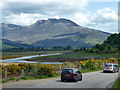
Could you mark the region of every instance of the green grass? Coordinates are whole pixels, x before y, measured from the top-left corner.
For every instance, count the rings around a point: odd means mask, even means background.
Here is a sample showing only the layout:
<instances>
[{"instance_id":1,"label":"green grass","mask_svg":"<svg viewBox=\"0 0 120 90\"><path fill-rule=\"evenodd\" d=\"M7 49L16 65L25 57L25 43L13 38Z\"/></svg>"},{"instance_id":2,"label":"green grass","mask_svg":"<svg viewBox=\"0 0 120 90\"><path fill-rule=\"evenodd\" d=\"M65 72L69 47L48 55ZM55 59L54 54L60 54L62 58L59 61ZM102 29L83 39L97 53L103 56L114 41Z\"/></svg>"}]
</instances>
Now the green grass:
<instances>
[{"instance_id":1,"label":"green grass","mask_svg":"<svg viewBox=\"0 0 120 90\"><path fill-rule=\"evenodd\" d=\"M118 88L118 90L120 90L120 78L118 78L114 83L112 87L113 88Z\"/></svg>"},{"instance_id":2,"label":"green grass","mask_svg":"<svg viewBox=\"0 0 120 90\"><path fill-rule=\"evenodd\" d=\"M93 72L103 70L103 68L98 69L100 68L98 68L94 70L84 69L80 72L84 73Z\"/></svg>"},{"instance_id":3,"label":"green grass","mask_svg":"<svg viewBox=\"0 0 120 90\"><path fill-rule=\"evenodd\" d=\"M44 75L43 76L37 75L37 77L28 76L18 77L20 78L12 77L11 77L7 79L2 80L0 83L5 83L10 81L14 81L25 80L30 80L41 79L45 79L50 78L59 77L61 75L59 73L55 73L57 74L53 74L55 75L51 77L50 76Z\"/></svg>"},{"instance_id":4,"label":"green grass","mask_svg":"<svg viewBox=\"0 0 120 90\"><path fill-rule=\"evenodd\" d=\"M16 80L18 78L12 77L8 78L10 79L6 79L2 80L2 83L6 83L7 82Z\"/></svg>"},{"instance_id":5,"label":"green grass","mask_svg":"<svg viewBox=\"0 0 120 90\"><path fill-rule=\"evenodd\" d=\"M42 76L38 75L36 77L32 76L34 77L30 76L24 76L19 79L27 80L40 79L44 79L48 78L59 77L61 75L57 73L52 76L52 77L45 75Z\"/></svg>"}]
</instances>

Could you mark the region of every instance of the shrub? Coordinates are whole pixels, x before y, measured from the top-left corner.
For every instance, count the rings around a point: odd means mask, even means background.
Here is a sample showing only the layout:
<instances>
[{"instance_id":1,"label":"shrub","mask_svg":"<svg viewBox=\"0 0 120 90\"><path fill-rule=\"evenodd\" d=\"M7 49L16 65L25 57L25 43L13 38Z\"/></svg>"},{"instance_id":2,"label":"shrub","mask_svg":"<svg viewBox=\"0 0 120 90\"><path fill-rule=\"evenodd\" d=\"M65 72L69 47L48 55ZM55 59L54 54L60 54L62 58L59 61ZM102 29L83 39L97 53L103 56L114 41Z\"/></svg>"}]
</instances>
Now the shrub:
<instances>
[{"instance_id":1,"label":"shrub","mask_svg":"<svg viewBox=\"0 0 120 90\"><path fill-rule=\"evenodd\" d=\"M82 65L81 66L84 70L86 66L85 67L86 62L85 61L81 61L78 63Z\"/></svg>"},{"instance_id":2,"label":"shrub","mask_svg":"<svg viewBox=\"0 0 120 90\"><path fill-rule=\"evenodd\" d=\"M3 64L2 67L2 74L4 77L5 73L5 69L7 71L7 75L18 74L16 73L21 73L21 69L18 65L12 64L11 64L4 66Z\"/></svg>"},{"instance_id":3,"label":"shrub","mask_svg":"<svg viewBox=\"0 0 120 90\"><path fill-rule=\"evenodd\" d=\"M24 63L21 63L17 65L21 67L21 69L24 69L24 71L29 72L31 71L29 70L34 70L35 66L36 65Z\"/></svg>"},{"instance_id":4,"label":"shrub","mask_svg":"<svg viewBox=\"0 0 120 90\"><path fill-rule=\"evenodd\" d=\"M115 58L110 58L105 61L109 62L114 63L116 62L117 64L118 60Z\"/></svg>"},{"instance_id":5,"label":"shrub","mask_svg":"<svg viewBox=\"0 0 120 90\"><path fill-rule=\"evenodd\" d=\"M87 67L93 70L95 69L95 63L93 59L88 59L90 60L86 61L86 67Z\"/></svg>"},{"instance_id":6,"label":"shrub","mask_svg":"<svg viewBox=\"0 0 120 90\"><path fill-rule=\"evenodd\" d=\"M38 67L38 75L44 75L53 76L54 75L54 71L52 66L50 65L41 65L39 69Z\"/></svg>"}]
</instances>

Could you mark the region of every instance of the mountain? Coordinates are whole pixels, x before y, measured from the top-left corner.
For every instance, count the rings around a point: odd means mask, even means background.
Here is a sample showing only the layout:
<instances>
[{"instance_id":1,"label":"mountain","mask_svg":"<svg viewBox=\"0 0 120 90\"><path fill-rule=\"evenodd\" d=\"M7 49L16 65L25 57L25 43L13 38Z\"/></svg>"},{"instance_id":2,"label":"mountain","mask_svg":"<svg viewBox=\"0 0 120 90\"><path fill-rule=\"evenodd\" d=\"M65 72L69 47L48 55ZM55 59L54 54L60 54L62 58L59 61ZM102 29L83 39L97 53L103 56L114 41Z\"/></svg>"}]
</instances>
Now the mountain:
<instances>
[{"instance_id":1,"label":"mountain","mask_svg":"<svg viewBox=\"0 0 120 90\"><path fill-rule=\"evenodd\" d=\"M26 44L30 44L36 46L43 46L48 47L59 46L63 46L70 45L74 47L84 47L82 46L90 47L98 43L100 44L101 43L111 34L109 33L103 32L99 30L92 29L84 27L78 25L74 22L70 20L62 18L60 19L55 19L51 18L53 19L43 20L39 20L35 23L31 25L25 26L16 25L12 24L6 24L2 23L2 37L3 39L7 39L13 41L15 41Z\"/></svg>"}]
</instances>

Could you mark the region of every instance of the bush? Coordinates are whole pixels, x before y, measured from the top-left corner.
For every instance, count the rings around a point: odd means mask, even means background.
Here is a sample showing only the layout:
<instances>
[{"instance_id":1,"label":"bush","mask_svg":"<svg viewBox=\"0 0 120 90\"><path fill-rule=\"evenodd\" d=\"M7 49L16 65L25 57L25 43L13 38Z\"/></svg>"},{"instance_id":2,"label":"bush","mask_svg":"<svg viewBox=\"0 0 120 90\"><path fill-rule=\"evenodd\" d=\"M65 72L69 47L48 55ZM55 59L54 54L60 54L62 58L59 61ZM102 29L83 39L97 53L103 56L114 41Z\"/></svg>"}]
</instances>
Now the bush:
<instances>
[{"instance_id":1,"label":"bush","mask_svg":"<svg viewBox=\"0 0 120 90\"><path fill-rule=\"evenodd\" d=\"M2 73L3 77L5 74L5 70L7 70L7 75L9 75L21 73L22 70L21 69L18 65L12 64L4 66L2 64Z\"/></svg>"},{"instance_id":2,"label":"bush","mask_svg":"<svg viewBox=\"0 0 120 90\"><path fill-rule=\"evenodd\" d=\"M95 65L95 63L93 59L88 59L90 60L86 61L86 67L93 70L96 68Z\"/></svg>"},{"instance_id":3,"label":"bush","mask_svg":"<svg viewBox=\"0 0 120 90\"><path fill-rule=\"evenodd\" d=\"M85 61L81 61L78 63L82 65L81 66L84 70L86 68L85 64L87 63Z\"/></svg>"},{"instance_id":4,"label":"bush","mask_svg":"<svg viewBox=\"0 0 120 90\"><path fill-rule=\"evenodd\" d=\"M32 70L34 70L35 66L36 65L24 63L21 63L17 65L21 67L21 69L24 69L24 71L29 72Z\"/></svg>"},{"instance_id":5,"label":"bush","mask_svg":"<svg viewBox=\"0 0 120 90\"><path fill-rule=\"evenodd\" d=\"M108 61L106 62L116 63L119 61L115 58L110 58L106 60Z\"/></svg>"},{"instance_id":6,"label":"bush","mask_svg":"<svg viewBox=\"0 0 120 90\"><path fill-rule=\"evenodd\" d=\"M44 75L53 76L54 75L54 71L52 66L50 65L41 65L39 69L38 67L38 73L37 71L38 75Z\"/></svg>"}]
</instances>

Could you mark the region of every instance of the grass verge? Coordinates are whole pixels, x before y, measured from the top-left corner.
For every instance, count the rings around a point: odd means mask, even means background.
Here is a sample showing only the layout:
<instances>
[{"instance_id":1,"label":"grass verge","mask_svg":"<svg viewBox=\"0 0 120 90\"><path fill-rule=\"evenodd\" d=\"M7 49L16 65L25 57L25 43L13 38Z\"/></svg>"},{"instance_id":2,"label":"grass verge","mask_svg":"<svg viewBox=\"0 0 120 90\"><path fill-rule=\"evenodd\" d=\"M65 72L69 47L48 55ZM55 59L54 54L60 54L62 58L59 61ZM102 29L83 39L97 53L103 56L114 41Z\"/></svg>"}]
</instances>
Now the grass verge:
<instances>
[{"instance_id":1,"label":"grass verge","mask_svg":"<svg viewBox=\"0 0 120 90\"><path fill-rule=\"evenodd\" d=\"M113 85L112 87L113 89L116 88L119 90L120 90L120 78L116 79L116 80Z\"/></svg>"},{"instance_id":2,"label":"grass verge","mask_svg":"<svg viewBox=\"0 0 120 90\"><path fill-rule=\"evenodd\" d=\"M98 68L94 70L84 69L80 72L85 73L91 72L100 71L104 69L102 68L98 69L100 68Z\"/></svg>"}]
</instances>

